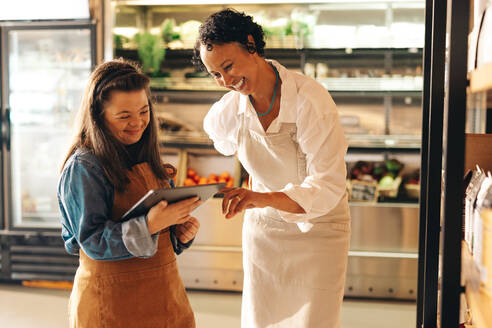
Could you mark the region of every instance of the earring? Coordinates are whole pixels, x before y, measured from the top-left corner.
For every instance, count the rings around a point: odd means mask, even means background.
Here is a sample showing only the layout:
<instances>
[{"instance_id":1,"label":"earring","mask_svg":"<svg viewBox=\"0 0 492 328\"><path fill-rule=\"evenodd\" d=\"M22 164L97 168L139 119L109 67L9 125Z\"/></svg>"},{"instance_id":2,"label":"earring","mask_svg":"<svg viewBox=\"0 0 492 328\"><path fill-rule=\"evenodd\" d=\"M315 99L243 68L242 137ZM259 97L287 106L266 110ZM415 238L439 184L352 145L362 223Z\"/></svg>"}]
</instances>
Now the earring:
<instances>
[{"instance_id":1,"label":"earring","mask_svg":"<svg viewBox=\"0 0 492 328\"><path fill-rule=\"evenodd\" d=\"M247 51L251 54L254 54L256 52L256 48L253 42L248 42L246 46Z\"/></svg>"}]
</instances>

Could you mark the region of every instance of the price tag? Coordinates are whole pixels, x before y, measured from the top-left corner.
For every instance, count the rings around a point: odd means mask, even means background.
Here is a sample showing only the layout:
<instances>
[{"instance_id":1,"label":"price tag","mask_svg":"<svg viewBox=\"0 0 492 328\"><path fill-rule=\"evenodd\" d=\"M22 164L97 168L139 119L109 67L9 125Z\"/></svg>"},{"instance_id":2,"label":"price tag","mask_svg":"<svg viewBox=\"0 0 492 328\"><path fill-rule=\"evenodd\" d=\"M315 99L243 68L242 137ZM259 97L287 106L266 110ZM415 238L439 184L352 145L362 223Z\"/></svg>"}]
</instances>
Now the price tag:
<instances>
[{"instance_id":1,"label":"price tag","mask_svg":"<svg viewBox=\"0 0 492 328\"><path fill-rule=\"evenodd\" d=\"M375 183L360 181L352 181L350 191L350 201L377 201L378 191L377 184Z\"/></svg>"}]
</instances>

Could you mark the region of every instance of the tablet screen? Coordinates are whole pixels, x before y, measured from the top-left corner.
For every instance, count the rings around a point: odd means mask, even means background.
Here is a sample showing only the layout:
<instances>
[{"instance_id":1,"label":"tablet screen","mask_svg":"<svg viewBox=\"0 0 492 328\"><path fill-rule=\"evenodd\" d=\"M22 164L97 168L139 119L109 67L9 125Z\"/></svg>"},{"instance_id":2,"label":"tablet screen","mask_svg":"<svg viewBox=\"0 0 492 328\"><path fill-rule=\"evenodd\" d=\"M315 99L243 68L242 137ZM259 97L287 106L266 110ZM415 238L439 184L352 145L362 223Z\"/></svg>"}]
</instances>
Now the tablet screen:
<instances>
[{"instance_id":1,"label":"tablet screen","mask_svg":"<svg viewBox=\"0 0 492 328\"><path fill-rule=\"evenodd\" d=\"M152 207L162 200L166 200L169 204L193 197L197 196L202 200L202 204L220 190L224 188L226 184L224 183L218 183L214 184L210 184L193 186L188 186L172 188L155 189L151 190L144 196L128 211L123 215L122 220L127 220L131 218L146 214Z\"/></svg>"}]
</instances>

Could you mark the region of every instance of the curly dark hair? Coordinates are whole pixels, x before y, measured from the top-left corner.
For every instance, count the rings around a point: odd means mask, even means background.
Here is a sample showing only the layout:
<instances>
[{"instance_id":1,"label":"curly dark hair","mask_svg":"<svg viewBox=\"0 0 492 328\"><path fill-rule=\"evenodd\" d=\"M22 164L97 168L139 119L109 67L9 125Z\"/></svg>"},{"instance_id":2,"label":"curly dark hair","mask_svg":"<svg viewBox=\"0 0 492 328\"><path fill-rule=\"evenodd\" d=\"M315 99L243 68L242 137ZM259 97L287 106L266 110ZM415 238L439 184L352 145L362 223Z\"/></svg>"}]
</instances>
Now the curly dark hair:
<instances>
[{"instance_id":1,"label":"curly dark hair","mask_svg":"<svg viewBox=\"0 0 492 328\"><path fill-rule=\"evenodd\" d=\"M195 66L202 70L207 71L200 57L200 48L202 44L206 46L209 51L213 49L213 44L224 44L233 42L237 42L251 53L257 52L259 56L264 56L264 46L265 48L264 33L262 27L253 21L253 17L229 8L215 13L209 16L199 28L199 35L195 45L192 61ZM254 38L255 45L248 41L249 34Z\"/></svg>"}]
</instances>

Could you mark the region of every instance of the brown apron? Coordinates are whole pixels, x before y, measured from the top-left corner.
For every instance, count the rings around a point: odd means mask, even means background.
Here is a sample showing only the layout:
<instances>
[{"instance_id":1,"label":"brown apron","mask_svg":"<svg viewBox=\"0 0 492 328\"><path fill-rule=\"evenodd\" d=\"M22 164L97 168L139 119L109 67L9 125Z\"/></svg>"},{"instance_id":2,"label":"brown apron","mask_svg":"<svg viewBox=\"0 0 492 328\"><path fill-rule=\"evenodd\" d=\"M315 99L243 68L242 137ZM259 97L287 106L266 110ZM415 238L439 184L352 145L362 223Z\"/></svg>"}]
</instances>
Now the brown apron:
<instances>
[{"instance_id":1,"label":"brown apron","mask_svg":"<svg viewBox=\"0 0 492 328\"><path fill-rule=\"evenodd\" d=\"M136 258L114 261L97 261L91 259L80 249L80 264L75 276L74 286L70 297L69 308L70 328L98 328L102 327L115 328L121 327L130 328L160 327L183 328L195 327L194 316L181 279L178 272L175 255L170 239L170 231L166 229L160 233L158 249L155 255L150 258ZM150 189L169 187L167 181L159 180L155 177L147 163L141 163L133 167L128 173L130 184L124 193L115 192L112 214L112 220L117 220L137 201Z\"/></svg>"}]
</instances>

